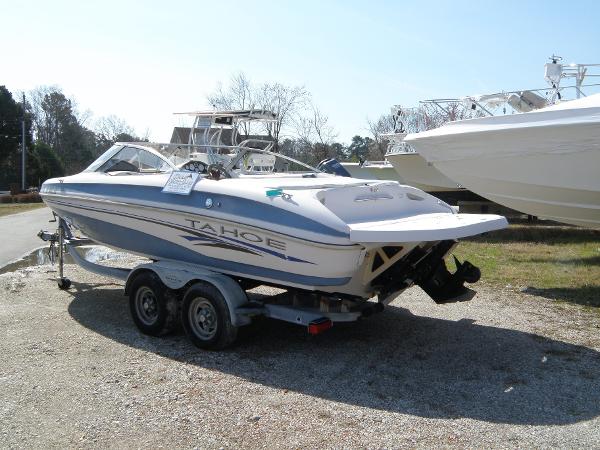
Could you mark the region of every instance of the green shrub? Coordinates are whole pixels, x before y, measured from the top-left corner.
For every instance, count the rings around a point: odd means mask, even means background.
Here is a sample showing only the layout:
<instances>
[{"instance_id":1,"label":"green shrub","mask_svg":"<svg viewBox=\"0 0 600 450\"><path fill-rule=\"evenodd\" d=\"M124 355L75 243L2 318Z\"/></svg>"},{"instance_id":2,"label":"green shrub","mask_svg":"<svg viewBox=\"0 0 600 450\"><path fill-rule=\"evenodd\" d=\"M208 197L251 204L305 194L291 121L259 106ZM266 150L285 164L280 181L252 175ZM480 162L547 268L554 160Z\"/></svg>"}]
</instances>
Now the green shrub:
<instances>
[{"instance_id":1,"label":"green shrub","mask_svg":"<svg viewBox=\"0 0 600 450\"><path fill-rule=\"evenodd\" d=\"M19 203L37 203L42 202L42 200L41 196L37 193L28 193L24 194L20 194L16 196L16 201Z\"/></svg>"},{"instance_id":2,"label":"green shrub","mask_svg":"<svg viewBox=\"0 0 600 450\"><path fill-rule=\"evenodd\" d=\"M23 193L25 194L10 195L6 195L0 196L0 204L15 203L41 203L42 199L39 193Z\"/></svg>"}]
</instances>

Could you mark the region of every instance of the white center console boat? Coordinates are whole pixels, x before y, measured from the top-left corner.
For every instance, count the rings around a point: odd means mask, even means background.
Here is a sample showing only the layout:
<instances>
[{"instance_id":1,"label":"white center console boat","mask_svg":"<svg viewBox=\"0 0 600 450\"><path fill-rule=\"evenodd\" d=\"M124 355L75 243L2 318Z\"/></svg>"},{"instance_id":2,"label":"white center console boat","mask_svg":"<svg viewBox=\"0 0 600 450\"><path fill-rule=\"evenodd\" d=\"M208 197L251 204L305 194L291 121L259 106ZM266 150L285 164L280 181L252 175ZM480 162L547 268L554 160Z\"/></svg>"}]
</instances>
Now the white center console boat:
<instances>
[{"instance_id":1,"label":"white center console boat","mask_svg":"<svg viewBox=\"0 0 600 450\"><path fill-rule=\"evenodd\" d=\"M585 97L582 90L584 77L592 77L588 70L600 64L584 64L562 65L555 56L553 61L546 65L546 79L552 85L547 98L541 95L541 90L505 93L461 99L485 113L485 117L450 122L438 128L406 136L405 141L417 150L434 167L448 177L481 196L510 208L527 214L570 224L600 229L600 93ZM517 111L513 114L493 115L486 106L490 102L501 102ZM563 78L575 78L576 82L571 88L575 90L577 99L565 101L567 87L560 87ZM440 106L460 100L431 100L427 102Z\"/></svg>"}]
</instances>

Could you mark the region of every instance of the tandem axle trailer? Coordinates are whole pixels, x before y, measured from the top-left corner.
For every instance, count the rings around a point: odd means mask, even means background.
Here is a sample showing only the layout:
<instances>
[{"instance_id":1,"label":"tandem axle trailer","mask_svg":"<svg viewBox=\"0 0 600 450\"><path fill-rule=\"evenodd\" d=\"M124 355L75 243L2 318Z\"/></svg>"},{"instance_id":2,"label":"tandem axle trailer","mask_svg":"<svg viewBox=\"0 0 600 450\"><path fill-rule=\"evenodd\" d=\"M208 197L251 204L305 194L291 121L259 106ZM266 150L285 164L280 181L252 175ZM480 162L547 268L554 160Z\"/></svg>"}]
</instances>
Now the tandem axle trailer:
<instances>
[{"instance_id":1,"label":"tandem axle trailer","mask_svg":"<svg viewBox=\"0 0 600 450\"><path fill-rule=\"evenodd\" d=\"M40 231L37 236L50 244L49 252L58 262L58 287L65 290L71 288L71 281L64 274L64 260L66 252L83 269L104 276L124 281L125 295L129 297L129 307L133 321L142 333L154 336L169 334L181 325L192 343L203 349L221 349L233 344L237 337L239 328L250 324L255 317L262 316L304 326L312 336L321 333L332 327L335 322L352 322L384 310L385 303L291 289L282 294L264 297L249 295L245 292L258 284L249 285L246 280L237 280L230 276L191 264L167 260L161 260L140 264L132 268L111 267L88 260L78 252L78 248L97 244L90 239L74 237L69 224L63 219L57 216L58 226L56 232Z\"/></svg>"}]
</instances>

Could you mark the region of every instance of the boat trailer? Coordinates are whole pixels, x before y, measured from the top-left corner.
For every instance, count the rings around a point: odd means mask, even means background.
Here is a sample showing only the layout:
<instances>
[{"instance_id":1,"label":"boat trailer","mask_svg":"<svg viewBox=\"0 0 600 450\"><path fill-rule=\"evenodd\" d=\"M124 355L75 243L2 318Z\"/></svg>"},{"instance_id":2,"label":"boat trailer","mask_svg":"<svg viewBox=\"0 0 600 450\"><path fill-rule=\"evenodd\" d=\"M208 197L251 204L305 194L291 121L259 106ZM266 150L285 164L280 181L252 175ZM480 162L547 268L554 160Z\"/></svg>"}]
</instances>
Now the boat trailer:
<instances>
[{"instance_id":1,"label":"boat trailer","mask_svg":"<svg viewBox=\"0 0 600 450\"><path fill-rule=\"evenodd\" d=\"M464 282L474 283L479 280L480 270L468 262L461 263L455 258L457 270L452 275L445 266L444 257L455 245L457 241L442 241L426 249L417 248L374 279L372 284L379 292L377 302L354 297L288 288L281 294L270 296L249 295L245 290L251 288L253 280L238 279L197 265L167 260L150 261L131 268L111 267L87 260L77 249L84 246L97 245L93 240L74 236L67 221L57 216L58 226L56 232L39 231L38 236L49 245L50 260L59 262L57 284L60 289L69 289L72 283L64 274L64 261L66 252L83 269L104 276L125 281L124 294L129 297L129 306L133 321L144 334L158 336L172 332L181 324L190 340L198 347L208 349L222 349L235 341L239 327L250 324L255 316L263 316L304 326L312 336L332 328L334 322L353 322L381 311L398 293L414 284L418 285L437 303L444 303L470 300L476 293L465 287Z\"/></svg>"},{"instance_id":2,"label":"boat trailer","mask_svg":"<svg viewBox=\"0 0 600 450\"><path fill-rule=\"evenodd\" d=\"M65 254L69 254L75 263L84 269L97 274L125 281L125 295L129 297L129 305L132 317L138 328L145 334L156 336L167 334L182 325L188 337L196 346L206 349L222 349L233 343L236 338L238 328L251 323L253 317L262 316L304 326L310 335L317 335L331 328L335 322L353 322L384 310L384 303L293 289L273 296L248 295L242 287L242 280L236 280L230 276L191 264L165 260L154 261L137 265L133 268L110 267L88 260L78 252L78 248L98 244L91 240L74 236L68 223L63 218L57 217L58 225L56 232L40 231L38 237L49 244L50 260L58 264L58 288L65 290L71 288L71 280L65 276L64 265Z\"/></svg>"}]
</instances>

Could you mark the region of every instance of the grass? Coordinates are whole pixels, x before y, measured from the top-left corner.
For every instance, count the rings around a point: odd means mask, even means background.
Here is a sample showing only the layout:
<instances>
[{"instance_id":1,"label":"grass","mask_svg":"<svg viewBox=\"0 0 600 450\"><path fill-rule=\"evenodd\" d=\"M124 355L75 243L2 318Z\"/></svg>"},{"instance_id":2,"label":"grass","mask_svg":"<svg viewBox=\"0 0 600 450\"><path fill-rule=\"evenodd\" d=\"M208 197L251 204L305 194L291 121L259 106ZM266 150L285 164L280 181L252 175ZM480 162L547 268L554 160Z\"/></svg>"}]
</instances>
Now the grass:
<instances>
[{"instance_id":1,"label":"grass","mask_svg":"<svg viewBox=\"0 0 600 450\"><path fill-rule=\"evenodd\" d=\"M45 203L10 203L6 204L0 204L0 217L8 215L27 211L40 208L45 206Z\"/></svg>"},{"instance_id":2,"label":"grass","mask_svg":"<svg viewBox=\"0 0 600 450\"><path fill-rule=\"evenodd\" d=\"M600 231L566 226L530 225L511 225L508 229L461 241L454 253L461 261L466 259L482 269L482 278L486 283L503 287L508 285L522 289L528 293L548 298L591 306L600 307Z\"/></svg>"}]
</instances>

